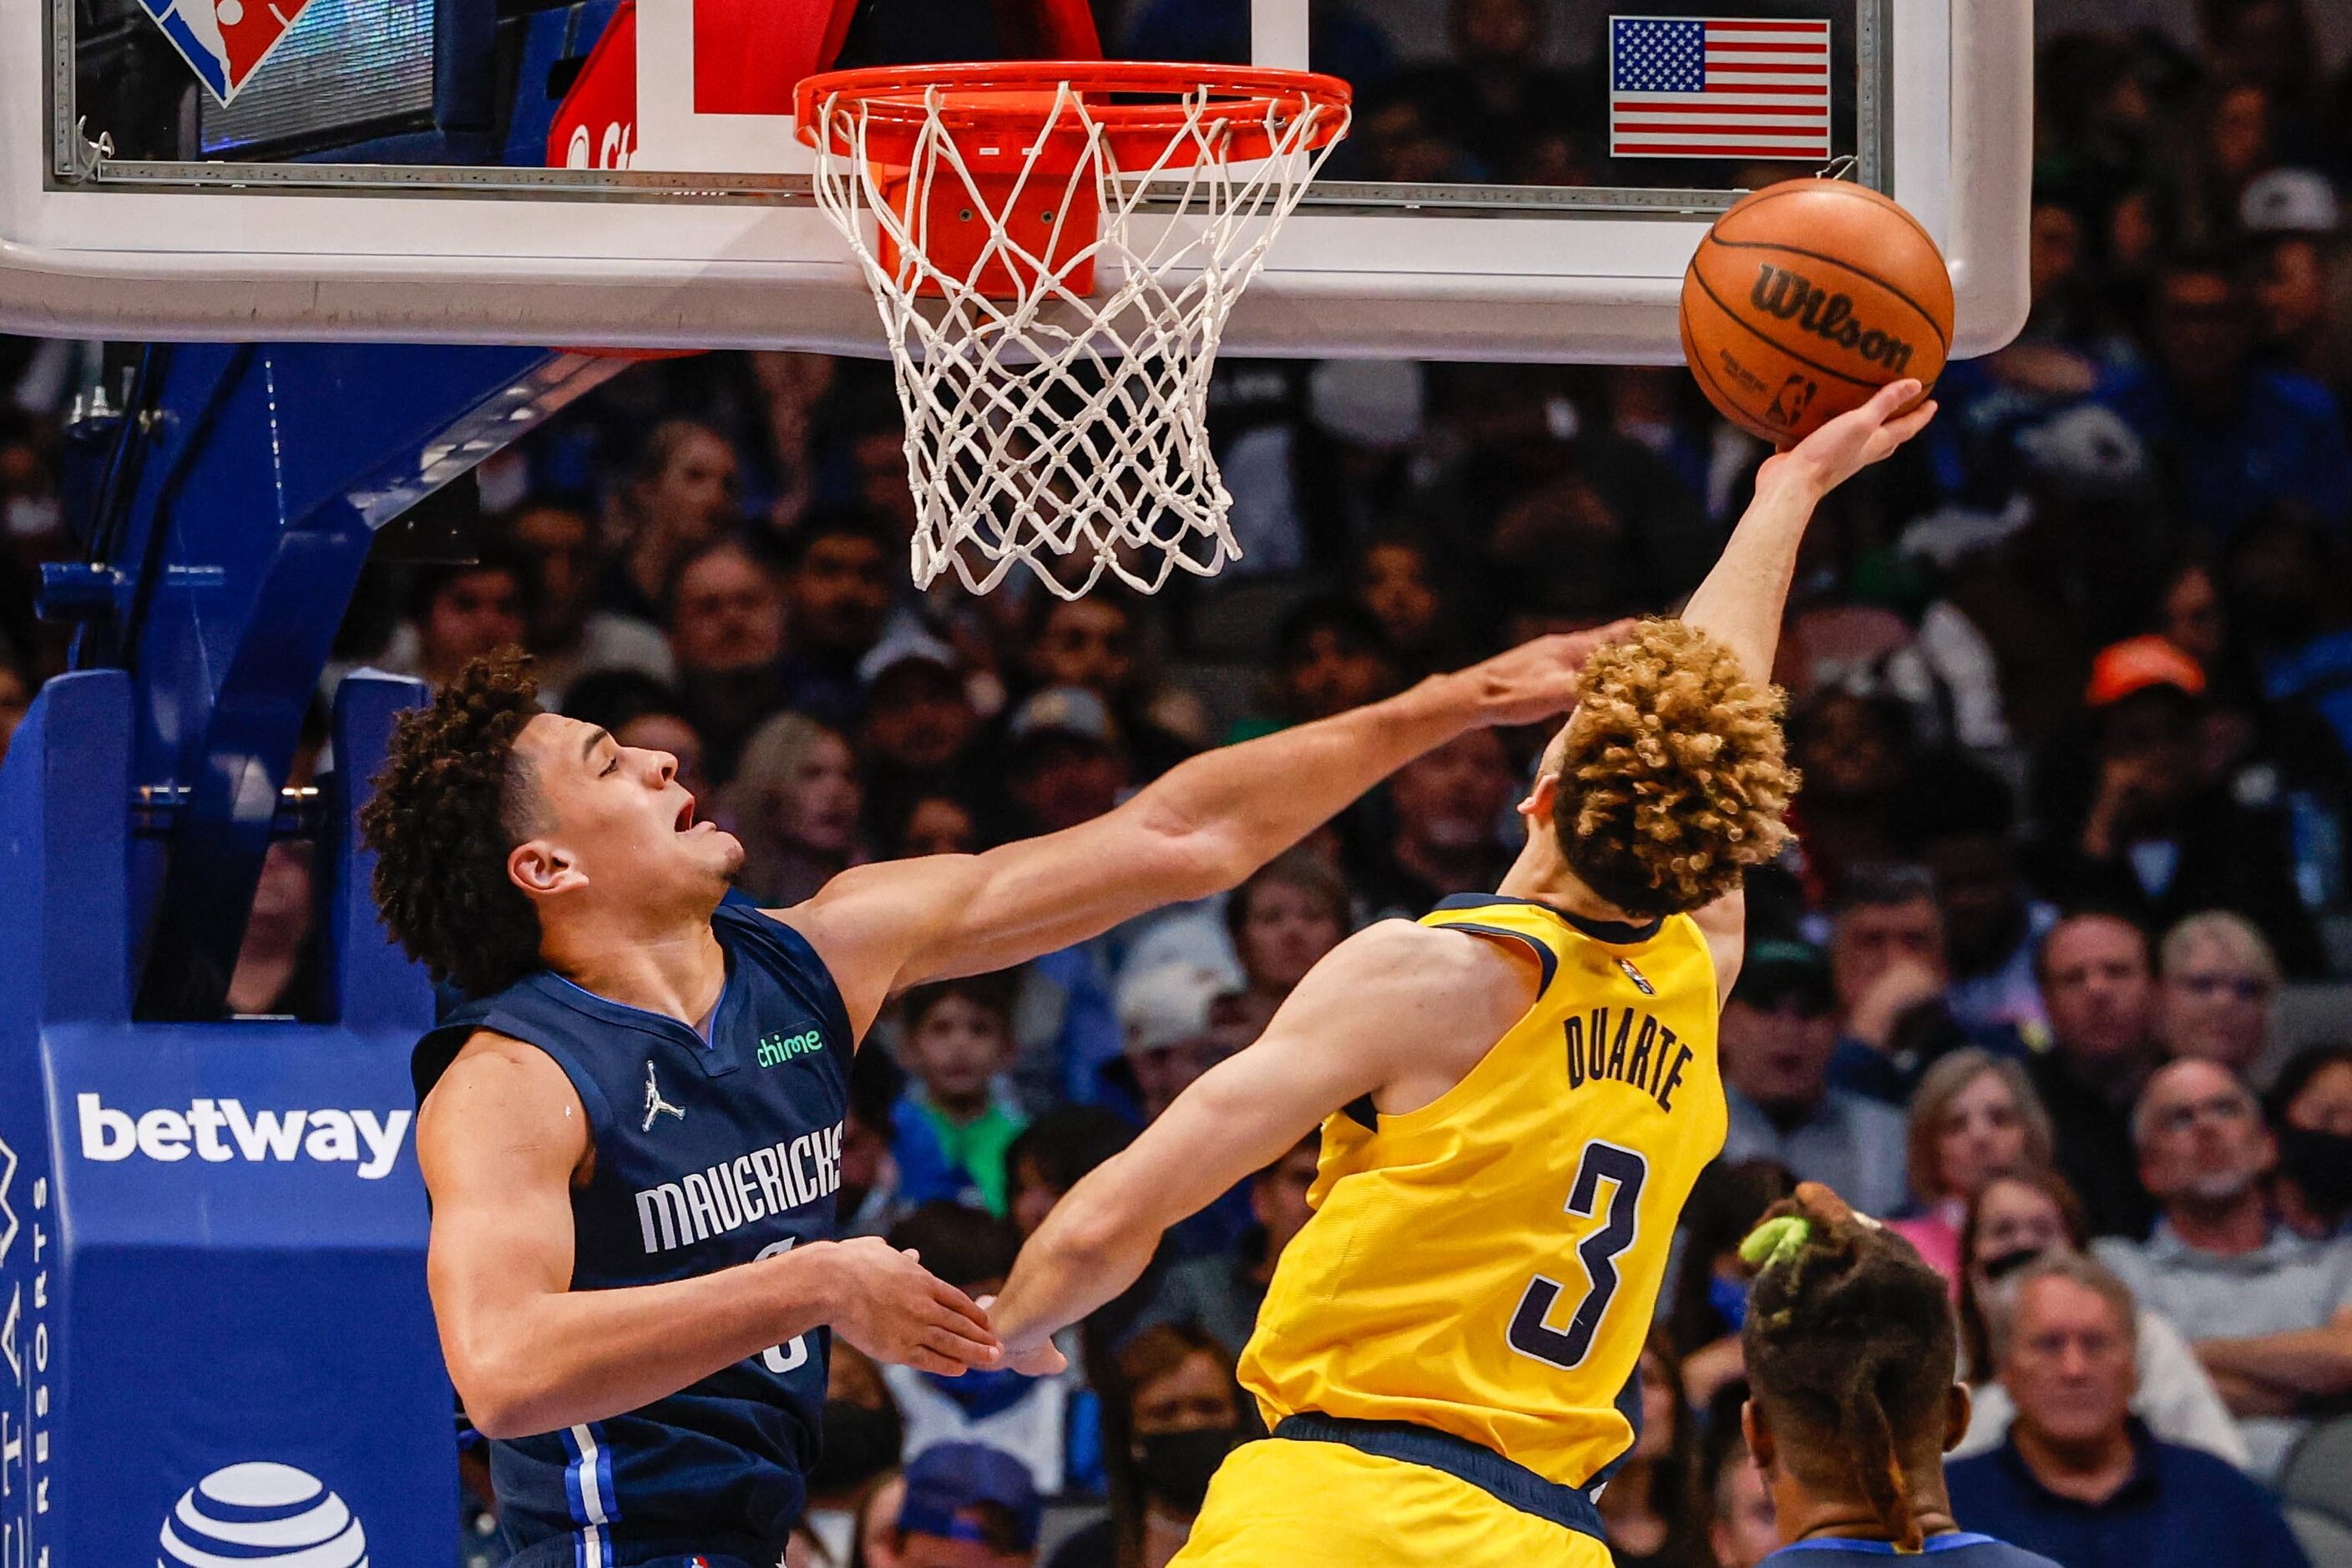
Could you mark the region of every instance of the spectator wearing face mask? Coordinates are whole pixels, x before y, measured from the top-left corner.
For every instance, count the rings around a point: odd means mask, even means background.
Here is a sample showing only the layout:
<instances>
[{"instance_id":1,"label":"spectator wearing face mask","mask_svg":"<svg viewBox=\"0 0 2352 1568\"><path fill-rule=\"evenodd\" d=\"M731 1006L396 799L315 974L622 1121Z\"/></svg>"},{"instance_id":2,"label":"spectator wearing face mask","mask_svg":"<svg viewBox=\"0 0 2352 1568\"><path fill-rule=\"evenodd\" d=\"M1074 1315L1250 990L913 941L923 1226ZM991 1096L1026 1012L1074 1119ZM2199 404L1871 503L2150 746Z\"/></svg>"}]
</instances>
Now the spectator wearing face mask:
<instances>
[{"instance_id":1,"label":"spectator wearing face mask","mask_svg":"<svg viewBox=\"0 0 2352 1568\"><path fill-rule=\"evenodd\" d=\"M1313 1214L1307 1197L1316 1177L1320 1150L1319 1134L1311 1134L1273 1163L1257 1173L1248 1184L1252 1229L1244 1235L1237 1254L1192 1258L1174 1265L1165 1272L1137 1324L1139 1330L1162 1323L1189 1322L1203 1328L1236 1360L1247 1342L1281 1254Z\"/></svg>"},{"instance_id":2,"label":"spectator wearing face mask","mask_svg":"<svg viewBox=\"0 0 2352 1568\"><path fill-rule=\"evenodd\" d=\"M808 1501L803 1522L834 1563L848 1562L853 1549L857 1518L872 1493L893 1473L900 1461L905 1426L877 1363L837 1338L830 1352L819 1458L808 1475Z\"/></svg>"},{"instance_id":3,"label":"spectator wearing face mask","mask_svg":"<svg viewBox=\"0 0 2352 1568\"><path fill-rule=\"evenodd\" d=\"M1905 1204L1905 1119L1889 1107L1829 1083L1828 1068L1836 1042L1833 986L1827 961L1819 950L1799 942L1753 942L1721 1016L1718 1047L1730 1120L1722 1155L1727 1161L1770 1160L1798 1177L1830 1185L1867 1214L1892 1215Z\"/></svg>"},{"instance_id":4,"label":"spectator wearing face mask","mask_svg":"<svg viewBox=\"0 0 2352 1568\"><path fill-rule=\"evenodd\" d=\"M1040 1496L1093 1492L1100 1488L1101 1466L1098 1406L1074 1370L1052 1376L1032 1377L1003 1368L944 1375L891 1364L881 1373L906 1423L905 1450L910 1472L926 1450L941 1444L982 1443L1011 1455L1022 1464ZM945 1202L923 1205L892 1228L887 1240L895 1247L912 1250L936 1277L978 1300L999 1291L1019 1249L1019 1237L1009 1223L981 1211ZM1075 1353L1077 1336L1071 1334L1067 1349Z\"/></svg>"},{"instance_id":5,"label":"spectator wearing face mask","mask_svg":"<svg viewBox=\"0 0 2352 1568\"><path fill-rule=\"evenodd\" d=\"M1049 1568L1164 1568L1184 1546L1218 1466L1237 1443L1253 1435L1231 1354L1204 1329L1190 1323L1157 1325L1136 1335L1116 1355L1118 1390L1106 1439L1121 1458L1114 1467L1111 1517L1073 1536L1055 1555Z\"/></svg>"},{"instance_id":6,"label":"spectator wearing face mask","mask_svg":"<svg viewBox=\"0 0 2352 1568\"><path fill-rule=\"evenodd\" d=\"M1962 1234L1959 1321L1963 1378L1974 1394L1969 1431L1951 1456L1957 1458L1997 1448L2014 1415L2014 1404L2000 1381L1987 1321L2004 1299L2017 1271L2037 1258L2053 1253L2083 1253L2089 1245L2079 1202L2061 1176L2027 1172L1993 1178L1970 1205ZM2212 1454L2242 1469L2252 1461L2245 1441L2186 1338L2161 1312L2143 1306L2137 1314L2136 1361L2138 1373L2131 1410L2159 1438Z\"/></svg>"},{"instance_id":7,"label":"spectator wearing face mask","mask_svg":"<svg viewBox=\"0 0 2352 1568\"><path fill-rule=\"evenodd\" d=\"M2308 1424L2300 1413L2312 1403L2352 1394L2352 1242L2308 1242L2277 1222L2263 1190L2277 1151L2252 1089L2212 1062L2189 1060L2170 1064L2150 1080L2133 1116L2142 1178L2161 1206L2163 1217L2147 1243L2103 1243L2098 1251L2142 1300L2164 1311L2189 1336L2241 1426L2259 1476L2273 1476Z\"/></svg>"},{"instance_id":8,"label":"spectator wearing face mask","mask_svg":"<svg viewBox=\"0 0 2352 1568\"><path fill-rule=\"evenodd\" d=\"M2290 1060L2280 1073L2266 1102L2267 1117L2281 1152L2273 1191L2284 1221L2305 1238L2323 1241L2352 1239L2352 1046L2330 1045L2309 1047Z\"/></svg>"}]
</instances>

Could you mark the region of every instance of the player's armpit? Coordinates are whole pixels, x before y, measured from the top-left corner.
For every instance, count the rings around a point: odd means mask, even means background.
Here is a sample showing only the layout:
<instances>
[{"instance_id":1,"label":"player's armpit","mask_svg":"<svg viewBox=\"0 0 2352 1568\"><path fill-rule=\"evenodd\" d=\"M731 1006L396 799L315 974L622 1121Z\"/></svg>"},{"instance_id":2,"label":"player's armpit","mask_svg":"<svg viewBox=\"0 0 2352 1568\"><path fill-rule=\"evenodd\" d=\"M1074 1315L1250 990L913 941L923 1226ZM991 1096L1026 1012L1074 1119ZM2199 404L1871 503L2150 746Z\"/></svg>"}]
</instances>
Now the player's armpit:
<instances>
[{"instance_id":1,"label":"player's armpit","mask_svg":"<svg viewBox=\"0 0 2352 1568\"><path fill-rule=\"evenodd\" d=\"M1255 1043L1202 1076L1125 1151L1084 1178L1055 1209L1026 1247L991 1318L1016 1356L1119 1293L1139 1276L1163 1231L1275 1161L1337 1110L1410 1079L1413 1100L1428 1100L1465 1074L1523 1013L1536 994L1535 966L1499 944L1463 933L1389 921L1358 932L1324 958L1298 985Z\"/></svg>"},{"instance_id":2,"label":"player's armpit","mask_svg":"<svg viewBox=\"0 0 2352 1568\"><path fill-rule=\"evenodd\" d=\"M1745 892L1741 888L1693 912L1693 919L1705 938L1716 970L1718 1005L1727 1001L1743 963L1745 945Z\"/></svg>"}]
</instances>

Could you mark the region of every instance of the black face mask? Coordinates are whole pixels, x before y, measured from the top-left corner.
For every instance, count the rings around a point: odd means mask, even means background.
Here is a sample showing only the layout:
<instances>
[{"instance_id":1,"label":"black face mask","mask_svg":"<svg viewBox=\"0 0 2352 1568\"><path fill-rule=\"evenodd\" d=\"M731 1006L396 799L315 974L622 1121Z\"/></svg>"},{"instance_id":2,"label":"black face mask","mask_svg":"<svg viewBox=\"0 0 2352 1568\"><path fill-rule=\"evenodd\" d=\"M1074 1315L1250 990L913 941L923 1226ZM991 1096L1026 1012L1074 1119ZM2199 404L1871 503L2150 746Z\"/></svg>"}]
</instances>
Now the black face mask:
<instances>
[{"instance_id":1,"label":"black face mask","mask_svg":"<svg viewBox=\"0 0 2352 1568\"><path fill-rule=\"evenodd\" d=\"M1187 1516L1197 1514L1203 1504L1213 1475L1240 1436L1237 1429L1212 1428L1152 1435L1138 1439L1136 1460L1141 1484L1148 1494Z\"/></svg>"},{"instance_id":2,"label":"black face mask","mask_svg":"<svg viewBox=\"0 0 2352 1568\"><path fill-rule=\"evenodd\" d=\"M829 1399L824 1405L820 1457L806 1479L811 1493L845 1491L898 1464L903 1438L903 1423L896 1409L877 1410L847 1400Z\"/></svg>"},{"instance_id":3,"label":"black face mask","mask_svg":"<svg viewBox=\"0 0 2352 1568\"><path fill-rule=\"evenodd\" d=\"M2279 1136L2280 1168L2314 1206L2330 1218L2352 1210L2352 1136L2290 1126L2281 1130Z\"/></svg>"}]
</instances>

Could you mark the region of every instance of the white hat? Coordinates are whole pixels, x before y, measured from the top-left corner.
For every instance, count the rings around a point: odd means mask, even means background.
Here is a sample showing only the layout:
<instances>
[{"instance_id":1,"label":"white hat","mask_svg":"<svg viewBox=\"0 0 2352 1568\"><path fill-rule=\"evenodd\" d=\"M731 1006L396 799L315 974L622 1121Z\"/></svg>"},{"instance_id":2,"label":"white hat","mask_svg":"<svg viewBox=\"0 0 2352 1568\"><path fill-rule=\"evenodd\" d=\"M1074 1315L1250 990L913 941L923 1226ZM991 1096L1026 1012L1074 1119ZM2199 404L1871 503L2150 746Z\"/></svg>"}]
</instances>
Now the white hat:
<instances>
[{"instance_id":1,"label":"white hat","mask_svg":"<svg viewBox=\"0 0 2352 1568\"><path fill-rule=\"evenodd\" d=\"M2340 204L2328 178L2321 173L2306 168L2282 168L2270 171L2249 183L2242 196L2240 218L2243 227L2252 233L2333 234L2341 220Z\"/></svg>"},{"instance_id":2,"label":"white hat","mask_svg":"<svg viewBox=\"0 0 2352 1568\"><path fill-rule=\"evenodd\" d=\"M1120 988L1116 1004L1124 1038L1123 1049L1132 1055L1197 1042L1209 1035L1211 1008L1218 997L1234 988L1230 977L1204 964L1180 963L1155 967L1134 977Z\"/></svg>"}]
</instances>

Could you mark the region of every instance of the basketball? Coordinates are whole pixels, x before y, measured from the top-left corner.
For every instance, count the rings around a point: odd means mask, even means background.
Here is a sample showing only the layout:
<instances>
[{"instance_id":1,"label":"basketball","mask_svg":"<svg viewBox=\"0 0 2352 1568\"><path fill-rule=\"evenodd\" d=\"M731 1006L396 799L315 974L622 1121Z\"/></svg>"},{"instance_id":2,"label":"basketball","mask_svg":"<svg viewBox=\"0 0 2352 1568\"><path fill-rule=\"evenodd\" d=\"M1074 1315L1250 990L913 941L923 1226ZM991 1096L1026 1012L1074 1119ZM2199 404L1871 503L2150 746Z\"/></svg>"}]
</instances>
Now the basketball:
<instances>
[{"instance_id":1,"label":"basketball","mask_svg":"<svg viewBox=\"0 0 2352 1568\"><path fill-rule=\"evenodd\" d=\"M1864 402L1881 386L1910 375L1932 389L1948 353L1956 308L1950 275L1934 240L1913 216L1890 198L1856 184L1806 178L1750 193L1723 214L1702 241L1685 274L1681 295L1681 336L1686 359L1709 400L1730 420L1773 444L1785 447Z\"/></svg>"}]
</instances>

